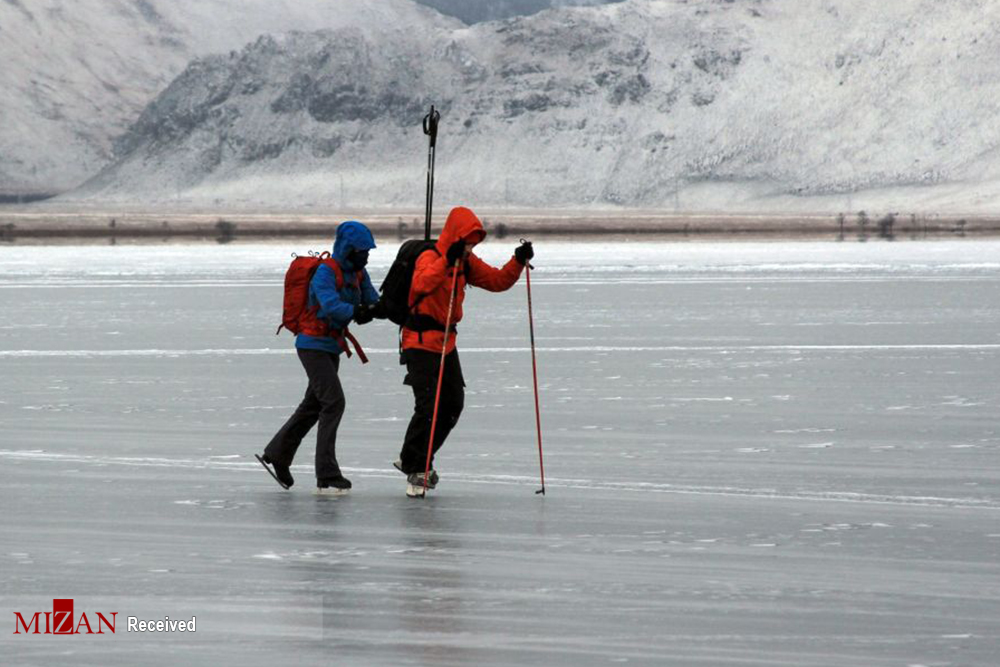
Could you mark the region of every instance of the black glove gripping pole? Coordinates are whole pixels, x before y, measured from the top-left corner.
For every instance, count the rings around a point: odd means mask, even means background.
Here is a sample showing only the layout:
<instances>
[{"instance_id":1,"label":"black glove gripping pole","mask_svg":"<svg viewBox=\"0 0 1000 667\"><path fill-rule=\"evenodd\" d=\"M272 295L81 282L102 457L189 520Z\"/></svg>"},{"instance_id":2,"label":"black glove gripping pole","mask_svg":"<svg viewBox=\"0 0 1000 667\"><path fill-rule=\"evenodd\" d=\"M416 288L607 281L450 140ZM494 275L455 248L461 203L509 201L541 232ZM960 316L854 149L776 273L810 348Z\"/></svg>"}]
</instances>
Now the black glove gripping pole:
<instances>
[{"instance_id":1,"label":"black glove gripping pole","mask_svg":"<svg viewBox=\"0 0 1000 667\"><path fill-rule=\"evenodd\" d=\"M429 136L429 147L427 177L427 187L425 217L425 240L431 240L431 223L433 196L435 153L438 124L440 117L440 113L431 105L430 112L423 118L423 130L425 134Z\"/></svg>"}]
</instances>

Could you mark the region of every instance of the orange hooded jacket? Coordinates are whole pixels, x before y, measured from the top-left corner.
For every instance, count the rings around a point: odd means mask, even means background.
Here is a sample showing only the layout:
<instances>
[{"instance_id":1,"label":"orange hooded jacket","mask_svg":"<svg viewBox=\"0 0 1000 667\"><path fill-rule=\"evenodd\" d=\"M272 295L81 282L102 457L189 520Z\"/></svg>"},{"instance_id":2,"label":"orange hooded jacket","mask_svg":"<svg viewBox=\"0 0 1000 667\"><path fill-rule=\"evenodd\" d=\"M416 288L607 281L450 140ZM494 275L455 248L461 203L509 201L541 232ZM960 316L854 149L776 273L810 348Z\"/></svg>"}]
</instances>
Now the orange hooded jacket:
<instances>
[{"instance_id":1,"label":"orange hooded jacket","mask_svg":"<svg viewBox=\"0 0 1000 667\"><path fill-rule=\"evenodd\" d=\"M449 266L446 255L451 245L462 238L468 244L475 244L486 238L486 232L477 216L469 208L457 207L450 212L436 246L437 252L424 252L416 261L409 297L410 308L420 298L414 313L432 317L443 326L447 318L451 286L454 278L454 268ZM494 292L506 291L516 283L524 267L513 256L500 270L493 267L471 253L460 267L451 320L453 324L462 320L464 292L467 283ZM444 332L431 330L419 333L404 326L402 333L402 349L417 349L441 353ZM453 351L456 346L456 333L450 333L446 353Z\"/></svg>"}]
</instances>

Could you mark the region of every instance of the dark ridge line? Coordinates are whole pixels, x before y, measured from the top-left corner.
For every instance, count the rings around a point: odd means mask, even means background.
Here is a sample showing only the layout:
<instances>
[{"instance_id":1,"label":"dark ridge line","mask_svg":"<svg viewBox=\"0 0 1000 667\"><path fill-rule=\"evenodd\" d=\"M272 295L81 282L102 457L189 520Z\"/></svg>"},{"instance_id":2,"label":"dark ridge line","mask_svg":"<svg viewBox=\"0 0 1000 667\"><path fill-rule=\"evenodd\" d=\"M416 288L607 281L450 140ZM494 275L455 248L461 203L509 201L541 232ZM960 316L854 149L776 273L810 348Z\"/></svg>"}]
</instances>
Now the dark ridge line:
<instances>
[{"instance_id":1,"label":"dark ridge line","mask_svg":"<svg viewBox=\"0 0 1000 667\"><path fill-rule=\"evenodd\" d=\"M1000 236L1000 218L948 217L896 219L889 225L851 222L824 216L752 216L674 215L630 217L571 215L515 215L508 216L483 216L484 225L492 239L524 236L575 237L639 236L677 239L690 238L738 239L743 238L793 239L816 238L844 241L893 240ZM271 220L228 218L199 214L195 220L188 217L120 215L116 217L90 214L6 215L0 214L0 240L9 242L21 239L55 240L76 239L212 239L222 241L253 238L284 238L332 236L341 220L351 216L280 222L281 216L275 214ZM423 228L419 221L405 222L402 216L371 214L360 216L374 233L385 238L407 239L422 236Z\"/></svg>"}]
</instances>

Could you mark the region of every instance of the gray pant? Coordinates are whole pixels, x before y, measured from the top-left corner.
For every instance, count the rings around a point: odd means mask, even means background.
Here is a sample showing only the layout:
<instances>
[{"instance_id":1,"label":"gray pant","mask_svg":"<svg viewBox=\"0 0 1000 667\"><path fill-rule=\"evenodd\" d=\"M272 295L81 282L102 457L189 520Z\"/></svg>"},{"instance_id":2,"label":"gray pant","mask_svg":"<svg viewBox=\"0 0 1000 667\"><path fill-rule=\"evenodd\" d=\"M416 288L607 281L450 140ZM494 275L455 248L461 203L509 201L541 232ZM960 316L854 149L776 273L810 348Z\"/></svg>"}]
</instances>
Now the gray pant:
<instances>
[{"instance_id":1,"label":"gray pant","mask_svg":"<svg viewBox=\"0 0 1000 667\"><path fill-rule=\"evenodd\" d=\"M297 349L297 354L307 374L309 383L302 401L294 413L275 435L265 449L265 454L271 461L290 466L301 441L315 424L319 422L315 459L316 477L320 484L342 476L336 457L336 441L337 431L346 406L345 398L338 375L340 357L336 354L317 350Z\"/></svg>"}]
</instances>

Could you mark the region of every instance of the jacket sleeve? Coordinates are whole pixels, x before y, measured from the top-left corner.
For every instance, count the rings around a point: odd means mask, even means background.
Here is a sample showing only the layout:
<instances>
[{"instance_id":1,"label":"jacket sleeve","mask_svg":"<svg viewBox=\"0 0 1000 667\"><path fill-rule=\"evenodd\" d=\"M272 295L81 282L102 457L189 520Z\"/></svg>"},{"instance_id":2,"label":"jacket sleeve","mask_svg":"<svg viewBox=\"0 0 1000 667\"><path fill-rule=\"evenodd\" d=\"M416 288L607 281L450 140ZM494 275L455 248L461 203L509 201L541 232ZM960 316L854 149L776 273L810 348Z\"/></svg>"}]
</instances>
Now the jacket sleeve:
<instances>
[{"instance_id":1,"label":"jacket sleeve","mask_svg":"<svg viewBox=\"0 0 1000 667\"><path fill-rule=\"evenodd\" d=\"M468 280L471 285L494 292L500 292L511 288L517 281L524 267L513 257L500 269L491 266L472 253L468 259Z\"/></svg>"},{"instance_id":2,"label":"jacket sleeve","mask_svg":"<svg viewBox=\"0 0 1000 667\"><path fill-rule=\"evenodd\" d=\"M448 269L447 258L432 251L426 251L419 256L416 263L412 280L412 286L414 293L422 295L432 292L444 283Z\"/></svg>"},{"instance_id":3,"label":"jacket sleeve","mask_svg":"<svg viewBox=\"0 0 1000 667\"><path fill-rule=\"evenodd\" d=\"M327 267L321 265L316 271L310 285L311 295L319 305L319 316L326 319L335 327L342 328L348 325L354 313L354 305L342 299L337 289L336 282L336 277L333 271Z\"/></svg>"},{"instance_id":4,"label":"jacket sleeve","mask_svg":"<svg viewBox=\"0 0 1000 667\"><path fill-rule=\"evenodd\" d=\"M374 287L367 270L364 270L361 288L362 298L361 303L369 305L376 303L379 299L379 292Z\"/></svg>"}]
</instances>

